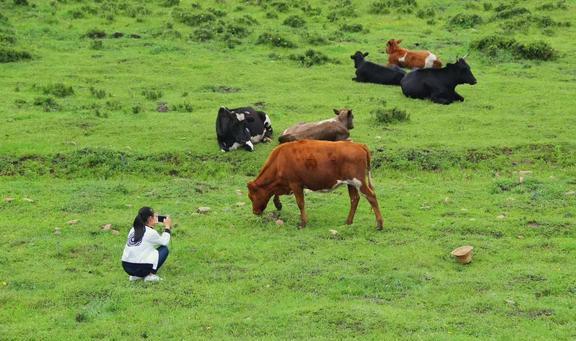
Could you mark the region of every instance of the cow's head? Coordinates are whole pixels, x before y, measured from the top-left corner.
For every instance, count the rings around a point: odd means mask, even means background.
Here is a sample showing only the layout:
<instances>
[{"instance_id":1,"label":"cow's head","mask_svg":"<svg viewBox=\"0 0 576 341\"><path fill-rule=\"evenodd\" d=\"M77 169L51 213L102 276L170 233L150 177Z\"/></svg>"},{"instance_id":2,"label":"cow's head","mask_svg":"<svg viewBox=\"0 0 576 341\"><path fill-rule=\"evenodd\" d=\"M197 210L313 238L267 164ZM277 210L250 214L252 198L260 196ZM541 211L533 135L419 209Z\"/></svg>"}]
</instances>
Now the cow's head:
<instances>
[{"instance_id":1,"label":"cow's head","mask_svg":"<svg viewBox=\"0 0 576 341\"><path fill-rule=\"evenodd\" d=\"M363 62L364 62L365 57L369 55L368 51L363 53L359 51L356 51L355 54L350 56L351 59L354 60L355 67L358 68L359 65Z\"/></svg>"},{"instance_id":2,"label":"cow's head","mask_svg":"<svg viewBox=\"0 0 576 341\"><path fill-rule=\"evenodd\" d=\"M269 201L272 196L272 192L268 193L263 189L258 186L252 181L247 184L248 190L248 196L252 203L253 213L256 215L261 215L266 208Z\"/></svg>"},{"instance_id":3,"label":"cow's head","mask_svg":"<svg viewBox=\"0 0 576 341\"><path fill-rule=\"evenodd\" d=\"M393 53L397 48L398 50L400 43L403 41L401 40L390 39L387 43L386 50L387 53L389 54Z\"/></svg>"},{"instance_id":4,"label":"cow's head","mask_svg":"<svg viewBox=\"0 0 576 341\"><path fill-rule=\"evenodd\" d=\"M255 119L252 117L248 117L248 113L231 110L225 107L220 107L218 114L222 133L234 142L226 147L229 149L235 149L241 147L252 152L255 149L250 139L250 133L247 127L247 121Z\"/></svg>"},{"instance_id":5,"label":"cow's head","mask_svg":"<svg viewBox=\"0 0 576 341\"><path fill-rule=\"evenodd\" d=\"M344 124L348 130L352 129L354 128L353 119L354 117L351 109L333 109L334 113L338 116L337 120Z\"/></svg>"},{"instance_id":6,"label":"cow's head","mask_svg":"<svg viewBox=\"0 0 576 341\"><path fill-rule=\"evenodd\" d=\"M457 78L456 80L458 84L468 84L473 85L477 83L476 79L472 73L470 67L463 58L460 58L455 64L448 63L446 67L451 70L455 73Z\"/></svg>"}]
</instances>

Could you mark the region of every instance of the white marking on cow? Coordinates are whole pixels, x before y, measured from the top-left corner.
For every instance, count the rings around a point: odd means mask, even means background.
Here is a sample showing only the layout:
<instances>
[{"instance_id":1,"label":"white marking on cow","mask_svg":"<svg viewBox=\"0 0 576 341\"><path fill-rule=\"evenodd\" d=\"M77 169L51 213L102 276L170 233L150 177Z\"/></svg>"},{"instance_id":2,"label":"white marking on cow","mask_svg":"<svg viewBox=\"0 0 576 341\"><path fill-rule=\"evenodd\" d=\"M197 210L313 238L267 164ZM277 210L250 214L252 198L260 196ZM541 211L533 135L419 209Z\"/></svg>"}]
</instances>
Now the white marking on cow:
<instances>
[{"instance_id":1,"label":"white marking on cow","mask_svg":"<svg viewBox=\"0 0 576 341\"><path fill-rule=\"evenodd\" d=\"M285 135L287 133L288 129L285 129L281 135Z\"/></svg>"},{"instance_id":2,"label":"white marking on cow","mask_svg":"<svg viewBox=\"0 0 576 341\"><path fill-rule=\"evenodd\" d=\"M353 186L357 189L360 189L361 185L362 187L362 182L359 180L355 178L354 178L350 180L337 180L335 185L332 188L319 190L319 192L330 192L335 189L339 187L344 184Z\"/></svg>"},{"instance_id":3,"label":"white marking on cow","mask_svg":"<svg viewBox=\"0 0 576 341\"><path fill-rule=\"evenodd\" d=\"M334 122L338 120L334 118L330 118L332 119L326 119L318 122L314 125L320 125L324 123L330 122Z\"/></svg>"},{"instance_id":4,"label":"white marking on cow","mask_svg":"<svg viewBox=\"0 0 576 341\"><path fill-rule=\"evenodd\" d=\"M404 63L405 61L406 55L407 57L407 51L406 54L398 59L399 62Z\"/></svg>"},{"instance_id":5,"label":"white marking on cow","mask_svg":"<svg viewBox=\"0 0 576 341\"><path fill-rule=\"evenodd\" d=\"M242 144L235 142L234 143L229 149L229 150L233 150L237 149L242 146Z\"/></svg>"},{"instance_id":6,"label":"white marking on cow","mask_svg":"<svg viewBox=\"0 0 576 341\"><path fill-rule=\"evenodd\" d=\"M245 114L236 114L236 116L238 120L239 121L243 121L245 118Z\"/></svg>"},{"instance_id":7,"label":"white marking on cow","mask_svg":"<svg viewBox=\"0 0 576 341\"><path fill-rule=\"evenodd\" d=\"M251 151L254 151L254 146L251 141L247 141L246 144L246 145L250 147Z\"/></svg>"},{"instance_id":8,"label":"white marking on cow","mask_svg":"<svg viewBox=\"0 0 576 341\"><path fill-rule=\"evenodd\" d=\"M264 131L261 135L251 136L250 141L253 143L257 143L261 142L264 137L266 133L266 131Z\"/></svg>"},{"instance_id":9,"label":"white marking on cow","mask_svg":"<svg viewBox=\"0 0 576 341\"><path fill-rule=\"evenodd\" d=\"M425 64L424 68L432 68L434 61L438 60L437 59L436 55L429 53L425 60Z\"/></svg>"}]
</instances>

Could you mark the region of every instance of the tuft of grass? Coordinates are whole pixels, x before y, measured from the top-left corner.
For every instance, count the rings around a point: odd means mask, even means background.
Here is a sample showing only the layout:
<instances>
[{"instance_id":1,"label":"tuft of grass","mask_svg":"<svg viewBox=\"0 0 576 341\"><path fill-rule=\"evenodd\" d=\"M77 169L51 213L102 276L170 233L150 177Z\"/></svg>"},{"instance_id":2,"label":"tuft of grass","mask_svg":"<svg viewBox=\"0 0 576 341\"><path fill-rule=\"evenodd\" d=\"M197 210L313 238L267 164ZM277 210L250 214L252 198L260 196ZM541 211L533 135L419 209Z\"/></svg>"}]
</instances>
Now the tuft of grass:
<instances>
[{"instance_id":1,"label":"tuft of grass","mask_svg":"<svg viewBox=\"0 0 576 341\"><path fill-rule=\"evenodd\" d=\"M459 13L449 19L447 25L452 28L473 28L483 23L482 17L476 14Z\"/></svg>"},{"instance_id":2,"label":"tuft of grass","mask_svg":"<svg viewBox=\"0 0 576 341\"><path fill-rule=\"evenodd\" d=\"M284 20L283 25L284 25L295 28L300 28L305 26L306 25L306 21L304 19L297 15L293 15L288 17Z\"/></svg>"},{"instance_id":3,"label":"tuft of grass","mask_svg":"<svg viewBox=\"0 0 576 341\"><path fill-rule=\"evenodd\" d=\"M29 52L25 51L21 51L8 48L0 47L0 63L9 63L29 60L32 59L32 56Z\"/></svg>"},{"instance_id":4,"label":"tuft of grass","mask_svg":"<svg viewBox=\"0 0 576 341\"><path fill-rule=\"evenodd\" d=\"M146 99L151 101L155 101L159 99L163 96L163 92L162 91L157 89L149 88L150 89L145 89L141 91L141 93Z\"/></svg>"},{"instance_id":5,"label":"tuft of grass","mask_svg":"<svg viewBox=\"0 0 576 341\"><path fill-rule=\"evenodd\" d=\"M97 29L91 29L84 34L85 37L92 39L103 39L107 37L107 35L103 30Z\"/></svg>"},{"instance_id":6,"label":"tuft of grass","mask_svg":"<svg viewBox=\"0 0 576 341\"><path fill-rule=\"evenodd\" d=\"M44 112L55 112L60 111L61 107L52 97L36 97L33 102L33 105L37 106L41 106Z\"/></svg>"},{"instance_id":7,"label":"tuft of grass","mask_svg":"<svg viewBox=\"0 0 576 341\"><path fill-rule=\"evenodd\" d=\"M371 115L376 122L382 124L389 124L402 122L410 120L410 115L404 110L395 107L390 109L376 109L371 111Z\"/></svg>"},{"instance_id":8,"label":"tuft of grass","mask_svg":"<svg viewBox=\"0 0 576 341\"><path fill-rule=\"evenodd\" d=\"M295 43L283 37L279 34L266 32L261 34L256 41L256 44L266 45L274 47L289 48L296 48L297 46Z\"/></svg>"},{"instance_id":9,"label":"tuft of grass","mask_svg":"<svg viewBox=\"0 0 576 341\"><path fill-rule=\"evenodd\" d=\"M289 59L293 60L297 62L302 66L306 67L310 67L318 65L322 65L328 63L332 63L336 64L339 62L330 58L322 52L312 49L307 49L304 53L300 54L293 54L289 56Z\"/></svg>"},{"instance_id":10,"label":"tuft of grass","mask_svg":"<svg viewBox=\"0 0 576 341\"><path fill-rule=\"evenodd\" d=\"M62 83L53 83L55 84L51 84L41 87L42 92L46 95L52 95L61 98L71 96L75 94L75 92L72 86L68 86Z\"/></svg>"},{"instance_id":11,"label":"tuft of grass","mask_svg":"<svg viewBox=\"0 0 576 341\"><path fill-rule=\"evenodd\" d=\"M522 43L517 41L513 38L508 38L492 35L473 41L471 47L492 57L497 57L501 56L503 52L511 54L514 58L533 60L541 60L545 61L554 60L558 54L556 50L552 48L549 44L543 41L539 41L527 43Z\"/></svg>"}]
</instances>

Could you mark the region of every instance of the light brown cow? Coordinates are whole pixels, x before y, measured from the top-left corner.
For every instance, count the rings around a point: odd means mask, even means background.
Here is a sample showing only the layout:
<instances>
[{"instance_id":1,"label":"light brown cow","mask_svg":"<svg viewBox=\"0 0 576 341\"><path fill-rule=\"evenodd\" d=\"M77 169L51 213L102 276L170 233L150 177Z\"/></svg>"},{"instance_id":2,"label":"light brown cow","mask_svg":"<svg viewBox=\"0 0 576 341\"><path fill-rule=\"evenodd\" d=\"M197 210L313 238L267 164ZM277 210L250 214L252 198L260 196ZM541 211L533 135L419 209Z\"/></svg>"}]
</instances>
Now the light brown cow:
<instances>
[{"instance_id":1,"label":"light brown cow","mask_svg":"<svg viewBox=\"0 0 576 341\"><path fill-rule=\"evenodd\" d=\"M415 68L441 68L442 64L438 57L429 51L411 51L400 47L399 44L403 41L391 39L387 43L386 51L388 55L388 63L402 67L414 69Z\"/></svg>"},{"instance_id":2,"label":"light brown cow","mask_svg":"<svg viewBox=\"0 0 576 341\"><path fill-rule=\"evenodd\" d=\"M375 214L377 223L377 229L382 229L383 223L376 196L370 181L370 154L368 149L365 145L346 141L331 142L331 141L303 140L282 144L275 148L271 153L256 179L248 183L249 197L252 203L253 213L261 216L272 196L274 196L274 204L279 211L282 207L278 195L294 194L300 211L300 227L305 227L307 223L307 217L304 204L304 188L315 191L324 190L331 190L343 184L347 184L351 205L346 224L352 224L356 209L360 198L359 191L367 198Z\"/></svg>"},{"instance_id":3,"label":"light brown cow","mask_svg":"<svg viewBox=\"0 0 576 341\"><path fill-rule=\"evenodd\" d=\"M354 128L353 123L353 114L351 109L332 109L337 117L318 122L308 123L299 123L285 130L279 138L280 143L306 139L334 141L345 140L349 138L349 130Z\"/></svg>"}]
</instances>

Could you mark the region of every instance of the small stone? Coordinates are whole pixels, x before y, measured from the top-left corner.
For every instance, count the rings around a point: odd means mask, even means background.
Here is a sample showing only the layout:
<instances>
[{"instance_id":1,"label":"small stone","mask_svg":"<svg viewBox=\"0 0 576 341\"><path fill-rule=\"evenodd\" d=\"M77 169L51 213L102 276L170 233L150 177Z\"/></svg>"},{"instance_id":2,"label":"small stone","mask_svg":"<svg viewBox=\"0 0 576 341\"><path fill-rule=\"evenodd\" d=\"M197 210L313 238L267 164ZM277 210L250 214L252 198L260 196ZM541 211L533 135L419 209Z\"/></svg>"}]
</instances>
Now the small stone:
<instances>
[{"instance_id":1,"label":"small stone","mask_svg":"<svg viewBox=\"0 0 576 341\"><path fill-rule=\"evenodd\" d=\"M520 176L519 179L519 183L523 183L525 179L524 176Z\"/></svg>"},{"instance_id":2,"label":"small stone","mask_svg":"<svg viewBox=\"0 0 576 341\"><path fill-rule=\"evenodd\" d=\"M452 200L448 197L445 197L443 201L444 201L445 204L447 204Z\"/></svg>"},{"instance_id":3,"label":"small stone","mask_svg":"<svg viewBox=\"0 0 576 341\"><path fill-rule=\"evenodd\" d=\"M239 194L239 196L243 194L241 190L238 189L235 191L238 196Z\"/></svg>"},{"instance_id":4,"label":"small stone","mask_svg":"<svg viewBox=\"0 0 576 341\"><path fill-rule=\"evenodd\" d=\"M506 299L505 302L510 305L516 305L516 302L510 299Z\"/></svg>"},{"instance_id":5,"label":"small stone","mask_svg":"<svg viewBox=\"0 0 576 341\"><path fill-rule=\"evenodd\" d=\"M158 103L157 112L167 112L169 111L169 107L168 107L167 103L161 102L162 103Z\"/></svg>"},{"instance_id":6,"label":"small stone","mask_svg":"<svg viewBox=\"0 0 576 341\"><path fill-rule=\"evenodd\" d=\"M112 224L104 224L106 225L102 225L102 230L106 231L111 230L112 226Z\"/></svg>"},{"instance_id":7,"label":"small stone","mask_svg":"<svg viewBox=\"0 0 576 341\"><path fill-rule=\"evenodd\" d=\"M517 239L523 239L526 238L522 235L519 235L518 234Z\"/></svg>"},{"instance_id":8,"label":"small stone","mask_svg":"<svg viewBox=\"0 0 576 341\"><path fill-rule=\"evenodd\" d=\"M15 198L9 197L5 197L4 200L4 202L12 202L14 199Z\"/></svg>"},{"instance_id":9,"label":"small stone","mask_svg":"<svg viewBox=\"0 0 576 341\"><path fill-rule=\"evenodd\" d=\"M531 175L532 173L532 171L518 171L518 175L521 176Z\"/></svg>"},{"instance_id":10,"label":"small stone","mask_svg":"<svg viewBox=\"0 0 576 341\"><path fill-rule=\"evenodd\" d=\"M33 199L27 198L23 198L22 200L29 203L33 203L34 201Z\"/></svg>"},{"instance_id":11,"label":"small stone","mask_svg":"<svg viewBox=\"0 0 576 341\"><path fill-rule=\"evenodd\" d=\"M334 236L338 235L339 233L337 230L331 229L328 231Z\"/></svg>"},{"instance_id":12,"label":"small stone","mask_svg":"<svg viewBox=\"0 0 576 341\"><path fill-rule=\"evenodd\" d=\"M56 235L60 235L61 233L61 229L59 228L55 228L54 230L54 234Z\"/></svg>"},{"instance_id":13,"label":"small stone","mask_svg":"<svg viewBox=\"0 0 576 341\"><path fill-rule=\"evenodd\" d=\"M238 202L237 201L236 206L239 207L245 206L246 203L244 202Z\"/></svg>"},{"instance_id":14,"label":"small stone","mask_svg":"<svg viewBox=\"0 0 576 341\"><path fill-rule=\"evenodd\" d=\"M70 225L76 224L80 221L77 219L73 219L75 220L71 220L66 223Z\"/></svg>"},{"instance_id":15,"label":"small stone","mask_svg":"<svg viewBox=\"0 0 576 341\"><path fill-rule=\"evenodd\" d=\"M572 196L576 194L576 192L574 191L570 191L563 193L567 196Z\"/></svg>"},{"instance_id":16,"label":"small stone","mask_svg":"<svg viewBox=\"0 0 576 341\"><path fill-rule=\"evenodd\" d=\"M283 224L284 226L284 221L280 219L278 219L275 221L276 225L282 226Z\"/></svg>"},{"instance_id":17,"label":"small stone","mask_svg":"<svg viewBox=\"0 0 576 341\"><path fill-rule=\"evenodd\" d=\"M495 218L500 219L505 219L506 217L506 216L502 214L500 215L499 215Z\"/></svg>"},{"instance_id":18,"label":"small stone","mask_svg":"<svg viewBox=\"0 0 576 341\"><path fill-rule=\"evenodd\" d=\"M117 230L111 230L111 233L114 235L118 235L121 233Z\"/></svg>"},{"instance_id":19,"label":"small stone","mask_svg":"<svg viewBox=\"0 0 576 341\"><path fill-rule=\"evenodd\" d=\"M126 207L131 208L134 206L131 204L125 204Z\"/></svg>"},{"instance_id":20,"label":"small stone","mask_svg":"<svg viewBox=\"0 0 576 341\"><path fill-rule=\"evenodd\" d=\"M204 214L208 213L210 210L210 208L208 207L200 207L197 209L197 213Z\"/></svg>"}]
</instances>

